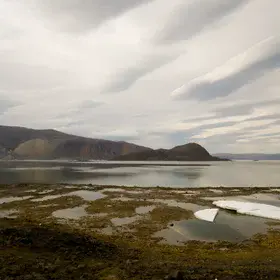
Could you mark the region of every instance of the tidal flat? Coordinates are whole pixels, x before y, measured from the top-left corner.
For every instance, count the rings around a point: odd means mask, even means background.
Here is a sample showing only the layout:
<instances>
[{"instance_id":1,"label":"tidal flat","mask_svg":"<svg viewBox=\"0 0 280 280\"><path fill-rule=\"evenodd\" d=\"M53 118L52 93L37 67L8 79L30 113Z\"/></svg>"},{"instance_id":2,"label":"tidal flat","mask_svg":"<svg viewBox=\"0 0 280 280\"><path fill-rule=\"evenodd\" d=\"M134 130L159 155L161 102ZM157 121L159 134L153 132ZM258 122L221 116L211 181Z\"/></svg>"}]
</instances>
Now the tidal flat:
<instances>
[{"instance_id":1,"label":"tidal flat","mask_svg":"<svg viewBox=\"0 0 280 280\"><path fill-rule=\"evenodd\" d=\"M220 209L214 222L199 220L193 215L196 211L213 208L213 201L217 199L241 199L245 201L264 203L280 207L280 197L279 188L202 188L192 189L123 187L86 185L68 185L56 184L48 185L26 184L0 186L0 279L153 279L280 279L280 221L238 214L231 211ZM178 274L179 270L184 278L172 278L171 274Z\"/></svg>"}]
</instances>

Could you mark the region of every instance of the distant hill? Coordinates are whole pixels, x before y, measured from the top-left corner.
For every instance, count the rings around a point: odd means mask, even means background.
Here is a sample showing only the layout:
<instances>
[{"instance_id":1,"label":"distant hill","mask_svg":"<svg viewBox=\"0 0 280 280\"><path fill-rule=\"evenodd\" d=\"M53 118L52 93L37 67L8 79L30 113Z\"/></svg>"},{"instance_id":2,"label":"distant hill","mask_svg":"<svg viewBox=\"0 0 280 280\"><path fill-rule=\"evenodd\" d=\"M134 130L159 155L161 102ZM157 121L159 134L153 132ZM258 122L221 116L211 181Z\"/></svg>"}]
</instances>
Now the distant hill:
<instances>
[{"instance_id":1,"label":"distant hill","mask_svg":"<svg viewBox=\"0 0 280 280\"><path fill-rule=\"evenodd\" d=\"M175 147L170 149L147 150L140 152L132 153L124 155L114 157L113 160L128 161L216 161L223 160L219 158L211 156L207 150L198 144L194 143L189 143L184 145Z\"/></svg>"},{"instance_id":2,"label":"distant hill","mask_svg":"<svg viewBox=\"0 0 280 280\"><path fill-rule=\"evenodd\" d=\"M223 158L227 158L233 160L280 160L280 154L263 154L259 153L245 154L235 154L225 153L221 153L219 154L215 154L215 156Z\"/></svg>"},{"instance_id":3,"label":"distant hill","mask_svg":"<svg viewBox=\"0 0 280 280\"><path fill-rule=\"evenodd\" d=\"M138 152L150 150L149 148L121 141L113 141L87 138L63 133L55 130L37 130L19 127L0 126L0 158L19 159L79 159L83 160L96 159L101 159L105 160L110 159L116 156L124 155L128 153Z\"/></svg>"}]
</instances>

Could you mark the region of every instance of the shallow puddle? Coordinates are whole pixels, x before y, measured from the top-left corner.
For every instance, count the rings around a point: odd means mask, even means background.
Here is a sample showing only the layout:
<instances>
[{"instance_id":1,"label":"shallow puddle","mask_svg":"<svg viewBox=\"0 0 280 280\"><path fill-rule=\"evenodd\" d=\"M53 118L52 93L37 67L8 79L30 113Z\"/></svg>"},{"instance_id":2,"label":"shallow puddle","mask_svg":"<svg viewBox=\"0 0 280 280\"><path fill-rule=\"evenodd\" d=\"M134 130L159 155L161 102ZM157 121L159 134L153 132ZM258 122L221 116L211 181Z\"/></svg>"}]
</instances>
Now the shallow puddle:
<instances>
[{"instance_id":1,"label":"shallow puddle","mask_svg":"<svg viewBox=\"0 0 280 280\"><path fill-rule=\"evenodd\" d=\"M52 192L55 190L45 190L40 192L37 194L44 195L42 194L47 194Z\"/></svg>"},{"instance_id":2,"label":"shallow puddle","mask_svg":"<svg viewBox=\"0 0 280 280\"><path fill-rule=\"evenodd\" d=\"M65 196L66 195L47 195L49 196L40 197L42 198L32 199L33 202L40 202L44 201L51 200Z\"/></svg>"},{"instance_id":3,"label":"shallow puddle","mask_svg":"<svg viewBox=\"0 0 280 280\"><path fill-rule=\"evenodd\" d=\"M181 194L187 194L187 191L181 190L175 190L173 191L172 192L172 193Z\"/></svg>"},{"instance_id":4,"label":"shallow puddle","mask_svg":"<svg viewBox=\"0 0 280 280\"><path fill-rule=\"evenodd\" d=\"M83 217L88 215L89 214L85 211L86 205L78 207L77 207L65 209L58 210L52 213L52 214L55 218L62 219L70 219L77 220Z\"/></svg>"},{"instance_id":5,"label":"shallow puddle","mask_svg":"<svg viewBox=\"0 0 280 280\"><path fill-rule=\"evenodd\" d=\"M0 213L0 218L16 218L18 213L18 211L16 210L1 210Z\"/></svg>"},{"instance_id":6,"label":"shallow puddle","mask_svg":"<svg viewBox=\"0 0 280 280\"><path fill-rule=\"evenodd\" d=\"M152 206L145 206L137 207L135 210L136 214L141 214L139 215L143 214L147 214L155 209L157 207L154 205L150 205Z\"/></svg>"},{"instance_id":7,"label":"shallow puddle","mask_svg":"<svg viewBox=\"0 0 280 280\"><path fill-rule=\"evenodd\" d=\"M120 201L124 202L137 200L138 199L134 199L126 197L120 196L122 197L115 198L111 200L114 201Z\"/></svg>"},{"instance_id":8,"label":"shallow puddle","mask_svg":"<svg viewBox=\"0 0 280 280\"><path fill-rule=\"evenodd\" d=\"M93 201L107 197L101 192L90 191L84 190L79 190L81 191L77 191L69 193L68 196L78 196L85 200L86 201Z\"/></svg>"},{"instance_id":9,"label":"shallow puddle","mask_svg":"<svg viewBox=\"0 0 280 280\"><path fill-rule=\"evenodd\" d=\"M119 188L106 188L101 191L103 192L123 192L126 190Z\"/></svg>"},{"instance_id":10,"label":"shallow puddle","mask_svg":"<svg viewBox=\"0 0 280 280\"><path fill-rule=\"evenodd\" d=\"M139 218L140 220L140 216L136 215L137 216L129 217L119 218L115 218L111 219L111 223L112 222L114 226L122 226L130 224L138 220Z\"/></svg>"},{"instance_id":11,"label":"shallow puddle","mask_svg":"<svg viewBox=\"0 0 280 280\"><path fill-rule=\"evenodd\" d=\"M210 189L208 190L214 193L221 194L225 193L224 192L223 190L215 189Z\"/></svg>"},{"instance_id":12,"label":"shallow puddle","mask_svg":"<svg viewBox=\"0 0 280 280\"><path fill-rule=\"evenodd\" d=\"M280 192L280 188L278 189L271 189L266 192Z\"/></svg>"},{"instance_id":13,"label":"shallow puddle","mask_svg":"<svg viewBox=\"0 0 280 280\"><path fill-rule=\"evenodd\" d=\"M114 232L113 228L111 226L107 226L107 227L100 229L97 230L99 233L107 235L112 235Z\"/></svg>"},{"instance_id":14,"label":"shallow puddle","mask_svg":"<svg viewBox=\"0 0 280 280\"><path fill-rule=\"evenodd\" d=\"M195 195L197 195L201 194L201 191L189 190L188 189L187 193Z\"/></svg>"},{"instance_id":15,"label":"shallow puddle","mask_svg":"<svg viewBox=\"0 0 280 280\"><path fill-rule=\"evenodd\" d=\"M59 206L59 204L47 204L45 205L39 205L36 207L42 208L55 207Z\"/></svg>"},{"instance_id":16,"label":"shallow puddle","mask_svg":"<svg viewBox=\"0 0 280 280\"><path fill-rule=\"evenodd\" d=\"M132 194L138 194L147 193L150 191L144 190L143 191L135 190L124 189L118 188L106 188L101 191L103 192L116 192Z\"/></svg>"},{"instance_id":17,"label":"shallow puddle","mask_svg":"<svg viewBox=\"0 0 280 280\"><path fill-rule=\"evenodd\" d=\"M254 235L260 233L266 233L270 226L267 225L268 220L262 218L232 214L225 211L220 210L214 223L195 219L178 221L172 222L173 226L156 233L153 237L160 237L164 239L160 243L177 244L192 240L211 242L221 241L238 242L251 238Z\"/></svg>"},{"instance_id":18,"label":"shallow puddle","mask_svg":"<svg viewBox=\"0 0 280 280\"><path fill-rule=\"evenodd\" d=\"M8 197L0 198L0 204L8 203L16 201L19 201L26 200L34 197L32 196L28 196L16 197L10 196L12 197Z\"/></svg>"},{"instance_id":19,"label":"shallow puddle","mask_svg":"<svg viewBox=\"0 0 280 280\"><path fill-rule=\"evenodd\" d=\"M89 191L85 190L79 190L81 191L77 191L59 195L51 195L45 196L41 198L34 199L31 201L35 202L39 202L43 201L50 200L67 196L78 196L83 199L87 201L94 201L105 197L107 196L100 192Z\"/></svg>"},{"instance_id":20,"label":"shallow puddle","mask_svg":"<svg viewBox=\"0 0 280 280\"><path fill-rule=\"evenodd\" d=\"M90 215L94 217L99 217L100 218L108 216L108 213L97 213Z\"/></svg>"}]
</instances>

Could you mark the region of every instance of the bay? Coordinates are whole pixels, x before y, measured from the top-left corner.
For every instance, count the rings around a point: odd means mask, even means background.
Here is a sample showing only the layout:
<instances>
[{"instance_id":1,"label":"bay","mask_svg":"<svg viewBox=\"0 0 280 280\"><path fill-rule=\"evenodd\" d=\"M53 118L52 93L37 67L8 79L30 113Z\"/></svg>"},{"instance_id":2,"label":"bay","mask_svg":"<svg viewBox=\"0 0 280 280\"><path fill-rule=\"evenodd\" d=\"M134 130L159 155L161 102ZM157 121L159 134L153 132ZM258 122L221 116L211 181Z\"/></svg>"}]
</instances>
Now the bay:
<instances>
[{"instance_id":1,"label":"bay","mask_svg":"<svg viewBox=\"0 0 280 280\"><path fill-rule=\"evenodd\" d=\"M221 162L123 162L101 161L94 161L84 162L60 160L61 161L0 161L0 184L35 183L48 183L83 184L104 185L152 187L156 186L186 188L190 187L194 188L199 187L217 187L221 186L228 187L280 187L280 161L243 161Z\"/></svg>"}]
</instances>

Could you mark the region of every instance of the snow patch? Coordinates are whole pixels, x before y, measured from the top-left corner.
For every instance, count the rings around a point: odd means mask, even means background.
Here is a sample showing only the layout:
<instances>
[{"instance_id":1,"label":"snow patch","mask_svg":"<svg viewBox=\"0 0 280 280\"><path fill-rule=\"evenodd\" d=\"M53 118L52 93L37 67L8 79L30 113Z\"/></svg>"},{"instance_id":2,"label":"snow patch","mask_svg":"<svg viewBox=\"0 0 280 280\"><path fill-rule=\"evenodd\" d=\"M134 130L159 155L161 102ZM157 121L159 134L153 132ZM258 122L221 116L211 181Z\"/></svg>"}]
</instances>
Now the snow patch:
<instances>
[{"instance_id":1,"label":"snow patch","mask_svg":"<svg viewBox=\"0 0 280 280\"><path fill-rule=\"evenodd\" d=\"M245 214L255 216L272 219L279 220L280 220L280 207L275 206L271 205L257 203L249 202L236 201L224 200L220 200L218 201L214 201L213 204L218 207L229 210L233 210L240 214Z\"/></svg>"},{"instance_id":2,"label":"snow patch","mask_svg":"<svg viewBox=\"0 0 280 280\"><path fill-rule=\"evenodd\" d=\"M218 213L219 209L203 209L205 210L201 210L194 213L195 217L201 220L209 221L210 222L214 222L215 219Z\"/></svg>"}]
</instances>

